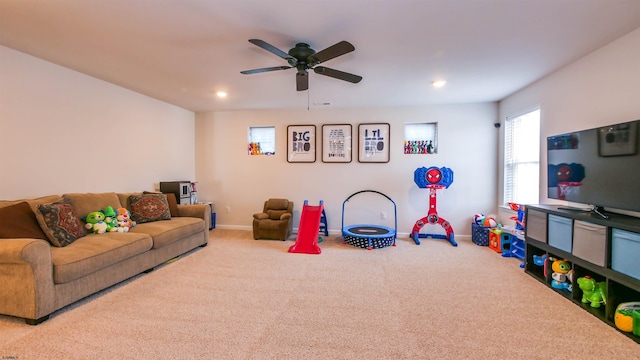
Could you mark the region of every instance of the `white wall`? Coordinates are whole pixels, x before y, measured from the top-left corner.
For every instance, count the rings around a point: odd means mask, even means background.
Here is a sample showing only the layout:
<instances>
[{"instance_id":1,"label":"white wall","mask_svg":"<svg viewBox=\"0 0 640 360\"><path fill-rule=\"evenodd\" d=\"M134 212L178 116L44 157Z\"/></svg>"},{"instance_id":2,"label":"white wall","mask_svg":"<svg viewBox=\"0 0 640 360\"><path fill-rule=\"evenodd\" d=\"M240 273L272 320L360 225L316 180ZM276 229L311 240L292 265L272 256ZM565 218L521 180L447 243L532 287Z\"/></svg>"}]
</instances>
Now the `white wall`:
<instances>
[{"instance_id":1,"label":"white wall","mask_svg":"<svg viewBox=\"0 0 640 360\"><path fill-rule=\"evenodd\" d=\"M70 192L134 191L153 190L161 180L195 179L195 164L194 113L25 54L0 45L0 198L9 200Z\"/></svg>"},{"instance_id":2,"label":"white wall","mask_svg":"<svg viewBox=\"0 0 640 360\"><path fill-rule=\"evenodd\" d=\"M213 112L196 115L196 162L199 199L214 201L218 227L237 228L249 228L252 223L252 214L261 211L263 201L270 197L283 197L295 201L294 228L298 226L302 203L306 198L313 206L323 199L330 230L339 231L342 225L342 204L349 195L364 189L377 190L389 196L397 204L398 222L398 234L408 234L417 220L427 215L428 207L428 190L418 188L413 179L414 172L418 167L445 166L454 170L454 182L449 188L438 192L437 207L439 214L453 225L456 235L469 235L471 217L476 212L494 213L496 194L496 157L498 133L494 127L497 117L497 103L446 105L419 108L351 109ZM385 122L391 125L390 163L359 163L357 159L357 129L358 123ZM321 158L321 125L341 123L352 124L354 140L353 161L349 163L322 163ZM315 163L288 163L286 159L286 131L287 125L315 124L317 129L317 159ZM404 122L438 122L438 155L403 155ZM348 204L345 225L354 224L347 217L366 209L370 210L368 223L381 224L393 227L393 204L383 197L361 195L355 197ZM277 147L275 156L248 156L247 151L247 127L270 125L276 126ZM443 233L440 227L427 225L422 232ZM389 214L387 223L379 218L381 210ZM230 213L225 212L228 205Z\"/></svg>"},{"instance_id":3,"label":"white wall","mask_svg":"<svg viewBox=\"0 0 640 360\"><path fill-rule=\"evenodd\" d=\"M628 121L640 119L640 28L628 34L600 49L510 96L499 103L499 117L503 119L514 113L537 104L541 105L541 123L540 156L541 160L540 203L563 203L547 198L547 178L546 137L552 135ZM501 212L501 217L509 218L508 212ZM501 171L498 179L503 179Z\"/></svg>"}]
</instances>

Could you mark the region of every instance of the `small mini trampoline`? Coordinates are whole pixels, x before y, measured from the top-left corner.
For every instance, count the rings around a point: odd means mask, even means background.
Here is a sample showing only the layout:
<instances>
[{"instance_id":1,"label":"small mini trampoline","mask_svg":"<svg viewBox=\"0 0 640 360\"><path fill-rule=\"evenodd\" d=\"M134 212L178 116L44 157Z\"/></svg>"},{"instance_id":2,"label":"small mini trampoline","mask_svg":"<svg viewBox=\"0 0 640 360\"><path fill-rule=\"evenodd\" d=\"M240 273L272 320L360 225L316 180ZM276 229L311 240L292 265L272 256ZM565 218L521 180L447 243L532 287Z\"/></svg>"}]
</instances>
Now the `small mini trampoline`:
<instances>
[{"instance_id":1,"label":"small mini trampoline","mask_svg":"<svg viewBox=\"0 0 640 360\"><path fill-rule=\"evenodd\" d=\"M370 250L376 248L382 248L390 246L395 246L397 229L397 211L395 202L385 194L374 190L362 190L351 195L343 202L342 225L342 229L343 243L352 245ZM391 228L386 226L371 224L356 224L344 226L345 210L345 205L355 195L366 192L370 192L378 194L386 198L391 201L394 207L394 220L395 228Z\"/></svg>"}]
</instances>

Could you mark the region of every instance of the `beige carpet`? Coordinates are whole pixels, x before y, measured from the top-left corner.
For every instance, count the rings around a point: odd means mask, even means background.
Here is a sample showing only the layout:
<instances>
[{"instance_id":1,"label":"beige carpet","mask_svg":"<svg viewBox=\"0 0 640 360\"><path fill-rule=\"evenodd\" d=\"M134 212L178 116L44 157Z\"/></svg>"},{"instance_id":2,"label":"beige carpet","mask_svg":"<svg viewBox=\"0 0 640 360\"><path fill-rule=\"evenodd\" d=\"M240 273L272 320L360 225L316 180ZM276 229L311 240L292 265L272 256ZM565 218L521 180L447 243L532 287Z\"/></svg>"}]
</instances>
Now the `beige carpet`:
<instances>
[{"instance_id":1,"label":"beige carpet","mask_svg":"<svg viewBox=\"0 0 640 360\"><path fill-rule=\"evenodd\" d=\"M210 244L150 273L136 277L57 312L47 321L35 327L26 325L18 319L0 315L0 359L401 359L638 359L639 345L524 273L516 259L504 259L489 249L463 240L457 248L442 240L424 239L420 247L408 239L398 239L398 246L369 251L343 244L337 236L331 236L320 244L323 251L321 255L293 254L286 252L293 241L254 241L249 231L213 230Z\"/></svg>"}]
</instances>

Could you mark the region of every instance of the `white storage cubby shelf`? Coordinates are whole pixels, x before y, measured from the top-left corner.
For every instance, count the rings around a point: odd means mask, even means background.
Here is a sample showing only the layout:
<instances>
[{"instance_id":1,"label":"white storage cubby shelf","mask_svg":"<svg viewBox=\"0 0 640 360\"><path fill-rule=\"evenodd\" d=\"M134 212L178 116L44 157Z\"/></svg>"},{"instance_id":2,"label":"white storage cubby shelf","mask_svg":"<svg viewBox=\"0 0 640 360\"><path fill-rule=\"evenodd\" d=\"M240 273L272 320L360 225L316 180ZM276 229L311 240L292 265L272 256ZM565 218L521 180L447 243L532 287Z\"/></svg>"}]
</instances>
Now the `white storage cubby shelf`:
<instances>
[{"instance_id":1,"label":"white storage cubby shelf","mask_svg":"<svg viewBox=\"0 0 640 360\"><path fill-rule=\"evenodd\" d=\"M612 213L607 213L609 218L605 219L594 213L560 209L556 206L546 205L527 205L526 210L525 245L525 272L553 289L566 298L615 328L614 315L619 304L627 302L640 302L640 218ZM581 302L583 293L576 282L577 278L590 276L599 282L604 282L607 292L607 303L598 307L592 307L589 303L585 304ZM573 271L573 281L570 289L553 282L550 258L566 260ZM640 343L640 335L634 335L631 331L622 333ZM546 263L540 260L546 256Z\"/></svg>"}]
</instances>

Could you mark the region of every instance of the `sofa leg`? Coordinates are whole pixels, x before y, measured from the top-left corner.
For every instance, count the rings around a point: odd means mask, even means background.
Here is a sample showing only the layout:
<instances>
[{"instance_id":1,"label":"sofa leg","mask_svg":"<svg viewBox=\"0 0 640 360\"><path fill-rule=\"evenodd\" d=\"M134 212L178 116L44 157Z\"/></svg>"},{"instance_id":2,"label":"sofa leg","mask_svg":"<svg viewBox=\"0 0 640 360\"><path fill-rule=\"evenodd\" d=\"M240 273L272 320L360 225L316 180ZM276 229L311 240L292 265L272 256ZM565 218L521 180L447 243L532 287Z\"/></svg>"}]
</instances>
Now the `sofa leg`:
<instances>
[{"instance_id":1,"label":"sofa leg","mask_svg":"<svg viewBox=\"0 0 640 360\"><path fill-rule=\"evenodd\" d=\"M205 243L199 246L200 247L205 247L209 244L207 243Z\"/></svg>"},{"instance_id":2,"label":"sofa leg","mask_svg":"<svg viewBox=\"0 0 640 360\"><path fill-rule=\"evenodd\" d=\"M148 269L142 272L146 274L147 273L149 273L153 271L154 270L153 266L152 268Z\"/></svg>"},{"instance_id":3,"label":"sofa leg","mask_svg":"<svg viewBox=\"0 0 640 360\"><path fill-rule=\"evenodd\" d=\"M31 319L25 318L25 323L29 325L37 325L49 319L49 315L46 315L46 316L36 319Z\"/></svg>"}]
</instances>

